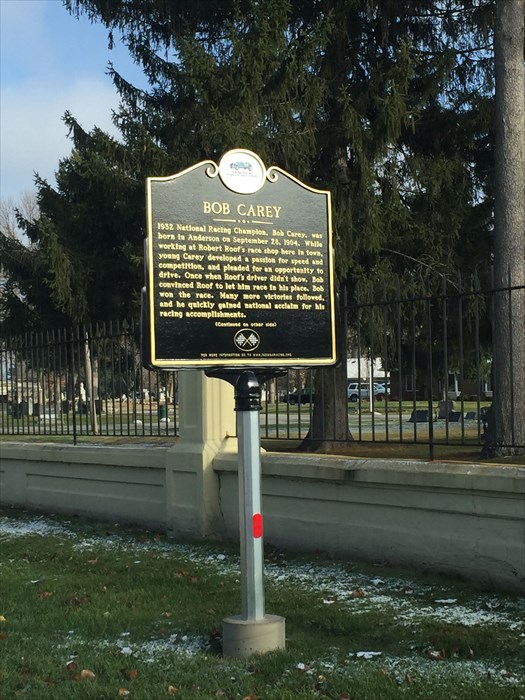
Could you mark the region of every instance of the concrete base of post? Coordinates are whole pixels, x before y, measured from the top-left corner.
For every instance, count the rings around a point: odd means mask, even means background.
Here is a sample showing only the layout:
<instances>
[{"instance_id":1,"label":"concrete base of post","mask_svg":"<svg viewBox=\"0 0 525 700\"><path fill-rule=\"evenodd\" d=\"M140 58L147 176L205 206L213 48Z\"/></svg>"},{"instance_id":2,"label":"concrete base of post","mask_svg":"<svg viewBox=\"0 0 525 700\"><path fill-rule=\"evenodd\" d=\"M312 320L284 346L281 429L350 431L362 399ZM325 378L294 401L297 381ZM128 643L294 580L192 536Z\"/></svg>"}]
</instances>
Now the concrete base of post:
<instances>
[{"instance_id":1,"label":"concrete base of post","mask_svg":"<svg viewBox=\"0 0 525 700\"><path fill-rule=\"evenodd\" d=\"M245 620L239 615L223 618L223 657L245 658L255 654L261 654L271 651L285 648L285 618L274 615L266 615L260 620Z\"/></svg>"}]
</instances>

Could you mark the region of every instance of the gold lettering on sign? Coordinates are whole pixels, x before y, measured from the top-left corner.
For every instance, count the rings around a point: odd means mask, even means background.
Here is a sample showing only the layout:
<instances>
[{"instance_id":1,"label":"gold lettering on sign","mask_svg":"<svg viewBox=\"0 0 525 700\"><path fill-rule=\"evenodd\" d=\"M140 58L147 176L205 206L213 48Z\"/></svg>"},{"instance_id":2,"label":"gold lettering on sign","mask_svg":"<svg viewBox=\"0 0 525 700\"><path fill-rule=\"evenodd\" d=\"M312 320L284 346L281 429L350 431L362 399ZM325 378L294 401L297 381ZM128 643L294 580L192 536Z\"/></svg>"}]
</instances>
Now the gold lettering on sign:
<instances>
[{"instance_id":1,"label":"gold lettering on sign","mask_svg":"<svg viewBox=\"0 0 525 700\"><path fill-rule=\"evenodd\" d=\"M161 318L213 320L216 327L241 325L248 318L252 326L277 327L286 311L327 311L329 293L327 235L321 231L308 231L274 225L281 216L283 205L243 203L234 204L218 201L203 201L201 213L210 217L209 223L173 220L156 222L153 234L155 292Z\"/></svg>"}]
</instances>

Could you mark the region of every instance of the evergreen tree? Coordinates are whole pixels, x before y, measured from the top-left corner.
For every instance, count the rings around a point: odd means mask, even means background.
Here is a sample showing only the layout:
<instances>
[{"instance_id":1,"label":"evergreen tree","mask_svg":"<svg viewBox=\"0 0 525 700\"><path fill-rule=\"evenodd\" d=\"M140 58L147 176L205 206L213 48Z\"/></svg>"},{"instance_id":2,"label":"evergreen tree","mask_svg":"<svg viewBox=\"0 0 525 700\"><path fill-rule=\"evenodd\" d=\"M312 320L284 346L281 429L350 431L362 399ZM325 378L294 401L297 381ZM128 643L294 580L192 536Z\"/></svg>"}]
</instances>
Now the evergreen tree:
<instances>
[{"instance_id":1,"label":"evergreen tree","mask_svg":"<svg viewBox=\"0 0 525 700\"><path fill-rule=\"evenodd\" d=\"M70 114L66 113L64 120L71 130L74 146L71 156L61 161L56 174L57 185L56 189L40 178L36 178L39 217L34 220L19 216L19 223L31 243L28 247L3 235L1 240L3 256L9 279L28 278L24 293L10 300L18 305L12 312L5 311L4 324L14 329L23 327L22 322L34 330L46 326L52 318L57 322L84 322L117 318L136 312L143 267L141 246L144 235L144 177L143 164L134 151L118 143L96 128L89 135L82 132ZM25 315L19 316L20 306L25 307ZM37 292L30 293L35 284Z\"/></svg>"},{"instance_id":2,"label":"evergreen tree","mask_svg":"<svg viewBox=\"0 0 525 700\"><path fill-rule=\"evenodd\" d=\"M110 41L119 29L133 57L143 68L151 88L140 91L110 67L122 101L116 120L124 140L122 147L98 131L86 135L68 114L75 150L60 166L56 193L45 183L39 182L42 222L33 231L46 245L51 260L49 285L60 308L81 318L127 310L125 304L141 286L140 256L144 222L143 181L147 175L169 175L205 158L218 160L224 151L240 146L256 151L267 165L277 164L309 184L332 190L338 281L352 295L356 280L389 279L393 271L404 270L410 257L428 269L467 264L471 267L488 260L490 209L487 205L486 162L491 140L488 99L491 92L490 53L486 50L491 0L405 0L216 0L65 0L66 8L107 26ZM344 361L336 371L320 371L312 438L346 438L346 367ZM345 354L346 339L341 337L341 355Z\"/></svg>"},{"instance_id":3,"label":"evergreen tree","mask_svg":"<svg viewBox=\"0 0 525 700\"><path fill-rule=\"evenodd\" d=\"M217 159L229 148L243 146L258 152L267 164L277 164L309 183L333 191L338 280L352 290L354 280L372 272L387 279L392 270L405 269L408 256L421 260L429 268L487 261L488 235L480 236L480 223L486 230L489 223L478 156L486 157L488 134L486 101L484 53L487 8L483 2L447 0L433 5L423 1L363 0L196 2L68 0L69 9L105 23L109 31L121 30L135 60L143 66L153 89L147 92L132 88L114 70L113 75L124 101L117 120L127 140L167 154L155 175L168 174L207 157ZM346 370L344 361L338 371L319 373L312 437L346 437Z\"/></svg>"},{"instance_id":4,"label":"evergreen tree","mask_svg":"<svg viewBox=\"0 0 525 700\"><path fill-rule=\"evenodd\" d=\"M39 217L38 207L35 196L26 191L17 205L12 199L2 200L0 222L0 320L3 336L18 335L30 331L41 330L64 323L64 316L57 311L52 299L49 287L46 281L49 274L49 262L40 243L23 237L20 225L32 225Z\"/></svg>"}]
</instances>

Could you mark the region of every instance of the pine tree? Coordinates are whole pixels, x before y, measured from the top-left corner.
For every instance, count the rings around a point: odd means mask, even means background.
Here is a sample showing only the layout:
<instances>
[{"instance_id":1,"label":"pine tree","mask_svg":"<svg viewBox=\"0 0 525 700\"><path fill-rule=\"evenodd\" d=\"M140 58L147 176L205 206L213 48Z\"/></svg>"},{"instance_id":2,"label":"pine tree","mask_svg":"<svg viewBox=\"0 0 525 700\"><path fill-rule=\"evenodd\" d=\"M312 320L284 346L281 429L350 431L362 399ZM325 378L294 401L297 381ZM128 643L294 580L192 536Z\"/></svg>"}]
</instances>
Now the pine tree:
<instances>
[{"instance_id":1,"label":"pine tree","mask_svg":"<svg viewBox=\"0 0 525 700\"><path fill-rule=\"evenodd\" d=\"M241 2L136 1L68 0L70 10L104 22L110 33L121 30L135 60L143 66L153 89L139 91L112 72L124 102L117 120L128 142L159 154L157 175L170 174L204 158L218 159L223 152L239 145L258 152L267 164L277 164L312 185L330 189L333 193L337 267L340 286L352 292L355 280L373 273L387 278L393 270L404 269L409 256L422 259L427 268L486 261L489 235L479 247L471 243L475 227L489 227L485 203L473 207L474 193L484 190L477 162L488 140L487 109L477 110L487 96L483 88L484 58L481 49L488 20L484 3L448 0L441 3L349 0ZM335 372L320 371L312 432L314 440L330 435L339 440L346 438L346 369L344 361ZM451 227L449 214L451 200L456 210ZM341 353L344 358L346 339L341 338Z\"/></svg>"},{"instance_id":2,"label":"pine tree","mask_svg":"<svg viewBox=\"0 0 525 700\"><path fill-rule=\"evenodd\" d=\"M58 307L83 319L128 310L126 303L141 287L141 241L144 226L143 181L147 175L169 175L205 158L218 160L224 151L240 146L256 151L267 165L278 165L309 184L332 191L339 291L352 294L357 280L389 279L392 272L405 269L408 258L419 259L427 268L463 264L480 265L488 258L487 152L490 148L490 55L484 51L491 3L477 0L445 0L430 4L425 0L271 0L263 3L255 0L65 0L71 13L85 14L107 26L110 42L118 29L136 62L143 67L151 88L143 91L129 84L111 67L123 103L115 119L124 139L121 146L97 130L85 134L70 114L65 117L73 136L74 154L60 164L57 192L39 181L42 221L33 231L41 240L50 261L49 285ZM320 371L311 438L346 439L346 368L344 360L335 371ZM341 336L341 356L346 354L346 338ZM453 226L448 216L453 201Z\"/></svg>"}]
</instances>

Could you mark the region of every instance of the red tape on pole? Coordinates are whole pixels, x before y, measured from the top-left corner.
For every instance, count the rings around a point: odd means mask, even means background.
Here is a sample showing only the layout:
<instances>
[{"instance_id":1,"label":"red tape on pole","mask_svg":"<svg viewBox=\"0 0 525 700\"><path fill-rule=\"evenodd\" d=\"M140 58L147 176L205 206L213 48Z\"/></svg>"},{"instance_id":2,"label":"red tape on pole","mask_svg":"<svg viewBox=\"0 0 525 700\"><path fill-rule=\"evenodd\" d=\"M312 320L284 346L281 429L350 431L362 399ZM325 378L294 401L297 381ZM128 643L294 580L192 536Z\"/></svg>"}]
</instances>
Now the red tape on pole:
<instances>
[{"instance_id":1,"label":"red tape on pole","mask_svg":"<svg viewBox=\"0 0 525 700\"><path fill-rule=\"evenodd\" d=\"M263 531L263 517L261 513L257 513L252 516L252 534L255 539L262 537Z\"/></svg>"}]
</instances>

